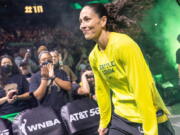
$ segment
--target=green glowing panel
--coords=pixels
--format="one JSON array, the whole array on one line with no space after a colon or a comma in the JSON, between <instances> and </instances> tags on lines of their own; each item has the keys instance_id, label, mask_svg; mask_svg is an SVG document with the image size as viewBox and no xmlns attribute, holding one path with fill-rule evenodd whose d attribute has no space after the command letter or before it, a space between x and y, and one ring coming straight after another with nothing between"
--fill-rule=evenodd
<instances>
[{"instance_id":1,"label":"green glowing panel","mask_svg":"<svg viewBox=\"0 0 180 135\"><path fill-rule=\"evenodd\" d=\"M11 121L13 121L17 114L18 115L20 113L10 113L12 114L8 114L6 115L0 116L0 118L7 119Z\"/></svg>"},{"instance_id":2,"label":"green glowing panel","mask_svg":"<svg viewBox=\"0 0 180 135\"><path fill-rule=\"evenodd\" d=\"M154 77L156 81L156 82L161 83L163 81L163 77L162 74L157 74L159 75L155 75Z\"/></svg>"},{"instance_id":3,"label":"green glowing panel","mask_svg":"<svg viewBox=\"0 0 180 135\"><path fill-rule=\"evenodd\" d=\"M82 6L78 3L72 3L71 6L73 9L82 9Z\"/></svg>"}]
</instances>

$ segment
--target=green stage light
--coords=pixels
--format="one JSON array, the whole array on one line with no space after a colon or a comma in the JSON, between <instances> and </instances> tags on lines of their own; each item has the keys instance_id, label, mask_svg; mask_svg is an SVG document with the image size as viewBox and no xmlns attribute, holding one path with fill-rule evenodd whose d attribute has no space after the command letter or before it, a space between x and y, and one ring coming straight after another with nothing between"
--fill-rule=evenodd
<instances>
[{"instance_id":1,"label":"green stage light","mask_svg":"<svg viewBox=\"0 0 180 135\"><path fill-rule=\"evenodd\" d=\"M71 6L73 9L78 9L76 10L82 9L82 7L80 3L72 3Z\"/></svg>"},{"instance_id":2,"label":"green stage light","mask_svg":"<svg viewBox=\"0 0 180 135\"><path fill-rule=\"evenodd\" d=\"M99 3L103 3L103 4L112 2L112 0L92 0L94 1L82 2L81 1L82 4L75 2L77 3L71 3L71 5L70 5L72 8L77 10L82 9L83 5L90 4Z\"/></svg>"},{"instance_id":3,"label":"green stage light","mask_svg":"<svg viewBox=\"0 0 180 135\"><path fill-rule=\"evenodd\" d=\"M180 49L180 44L177 40L178 33L179 35L180 33L180 26L179 28L180 20L180 7L176 1L168 0L158 0L155 4L153 8L149 10L141 23L141 25L145 33L154 41L154 45L160 49L161 49L165 56L165 58L172 67L177 68L176 59L176 52L179 47Z\"/></svg>"},{"instance_id":4,"label":"green stage light","mask_svg":"<svg viewBox=\"0 0 180 135\"><path fill-rule=\"evenodd\" d=\"M110 0L93 0L95 1L91 1L87 2L87 4L100 3L110 3L112 1Z\"/></svg>"}]
</instances>

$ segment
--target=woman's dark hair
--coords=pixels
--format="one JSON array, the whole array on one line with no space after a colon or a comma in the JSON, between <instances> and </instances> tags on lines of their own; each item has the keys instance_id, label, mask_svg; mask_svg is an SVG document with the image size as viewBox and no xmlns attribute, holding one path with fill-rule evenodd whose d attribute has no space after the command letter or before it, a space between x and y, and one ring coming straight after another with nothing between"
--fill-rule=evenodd
<instances>
[{"instance_id":1,"label":"woman's dark hair","mask_svg":"<svg viewBox=\"0 0 180 135\"><path fill-rule=\"evenodd\" d=\"M14 59L10 56L8 55L4 55L0 57L0 66L1 68L1 63L4 58L7 58L11 60L13 68L12 69L12 75L19 74L20 74L20 71L15 63ZM6 73L5 75L4 71L3 73L0 67L0 87L3 87L6 81L7 81L7 77L8 77Z\"/></svg>"},{"instance_id":2,"label":"woman's dark hair","mask_svg":"<svg viewBox=\"0 0 180 135\"><path fill-rule=\"evenodd\" d=\"M97 13L99 17L107 16L108 18L108 13L104 5L99 3L96 3L92 4L84 5L90 7L95 11L96 15Z\"/></svg>"},{"instance_id":3,"label":"woman's dark hair","mask_svg":"<svg viewBox=\"0 0 180 135\"><path fill-rule=\"evenodd\" d=\"M93 9L93 10L99 17L106 16L107 18L106 30L110 31L121 32L124 30L121 30L127 28L131 26L131 24L136 24L136 21L128 17L129 5L131 5L131 3L126 0L122 0L120 1L115 1L111 3L107 3L103 5L104 4L99 3L95 3L86 5L84 5Z\"/></svg>"},{"instance_id":4,"label":"woman's dark hair","mask_svg":"<svg viewBox=\"0 0 180 135\"><path fill-rule=\"evenodd\" d=\"M95 3L91 4L85 5L86 8L86 6L92 8L97 15L101 18L101 17L106 16L107 17L107 21L106 28L107 30L111 30L109 28L109 16L107 10L103 4L99 3Z\"/></svg>"}]
</instances>

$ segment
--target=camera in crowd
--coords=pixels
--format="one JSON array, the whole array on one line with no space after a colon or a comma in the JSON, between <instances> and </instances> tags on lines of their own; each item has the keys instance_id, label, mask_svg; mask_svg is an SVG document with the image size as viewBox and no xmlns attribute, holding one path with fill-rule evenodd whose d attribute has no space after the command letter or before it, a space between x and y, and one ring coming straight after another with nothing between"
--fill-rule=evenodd
<instances>
[{"instance_id":1,"label":"camera in crowd","mask_svg":"<svg viewBox=\"0 0 180 135\"><path fill-rule=\"evenodd\" d=\"M86 75L86 77L87 79L92 78L94 78L94 75Z\"/></svg>"},{"instance_id":2,"label":"camera in crowd","mask_svg":"<svg viewBox=\"0 0 180 135\"><path fill-rule=\"evenodd\" d=\"M43 62L40 66L41 67L45 65L52 64L52 61L45 61L47 62Z\"/></svg>"}]
</instances>

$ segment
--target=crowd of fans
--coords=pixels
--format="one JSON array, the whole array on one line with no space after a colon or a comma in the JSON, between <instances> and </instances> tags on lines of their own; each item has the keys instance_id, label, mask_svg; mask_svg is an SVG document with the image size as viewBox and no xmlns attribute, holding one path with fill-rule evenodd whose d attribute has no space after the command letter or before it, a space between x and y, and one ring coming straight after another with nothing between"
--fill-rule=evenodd
<instances>
[{"instance_id":1,"label":"crowd of fans","mask_svg":"<svg viewBox=\"0 0 180 135\"><path fill-rule=\"evenodd\" d=\"M33 27L29 26L27 27L19 27L21 28L16 27L15 29L11 30L8 29L8 30L5 29L0 27L0 38L1 40L0 45L7 44L10 42L28 42L39 43L43 43L50 44L58 40L57 37L58 36L62 38L66 36L70 37L72 33L69 33L64 30L63 29L58 27L54 28L49 27L45 26L41 26Z\"/></svg>"},{"instance_id":2,"label":"crowd of fans","mask_svg":"<svg viewBox=\"0 0 180 135\"><path fill-rule=\"evenodd\" d=\"M17 27L12 29L8 28L8 29L1 27L0 28L0 55L6 54L10 54L12 56L16 57L20 47L29 48L31 48L32 51L36 53L34 50L36 50L41 44L45 44L49 48L55 48L62 53L63 57L63 61L67 64L72 67L75 67L78 62L80 59L80 57L84 56L84 54L87 56L86 50L84 44L86 44L85 41L78 31L78 30L69 31L66 29L59 26L55 27L51 27L46 25L40 25L42 26L37 26ZM37 58L35 58L36 60L37 62ZM82 47L77 47L80 46ZM83 54L82 56L80 55Z\"/></svg>"},{"instance_id":3,"label":"crowd of fans","mask_svg":"<svg viewBox=\"0 0 180 135\"><path fill-rule=\"evenodd\" d=\"M30 112L34 108L43 107L41 111L47 107L51 108L54 113L58 115L60 111L63 107L69 103L73 104L76 104L74 101L82 100L79 104L83 103L84 104L82 99L87 99L95 101L96 99L94 89L94 77L92 72L87 62L83 63L85 59L84 58L79 62L80 76L76 76L76 74L72 71L71 67L63 63L63 58L61 53L54 49L49 51L46 46L42 45L33 53L29 49L25 48L20 48L18 53L17 53L16 57L12 57L9 55L2 55L0 58L0 116L4 116L15 113L20 112L23 114L26 111L30 110ZM93 126L94 134L97 134L97 128L98 122L93 120L92 126L95 121L96 125L97 126ZM36 54L37 62L32 56L32 54ZM11 125L12 124L8 125L8 129L11 129ZM75 110L80 111L77 107ZM24 124L20 124L21 127ZM21 129L17 131L21 132ZM42 115L42 120L44 117ZM64 117L67 118L67 116Z\"/></svg>"},{"instance_id":4,"label":"crowd of fans","mask_svg":"<svg viewBox=\"0 0 180 135\"><path fill-rule=\"evenodd\" d=\"M56 50L50 50L45 46L43 45L38 48L36 52L32 52L32 50L25 48L20 48L18 53L12 57L8 55L2 55L0 62L0 75L1 79L0 84L1 88L0 109L0 114L2 115L12 113L26 109L28 108L23 106L25 104L17 104L16 100L24 102L24 101L28 102L29 101L24 99L28 99L35 100L31 103L37 104L36 103L35 99L39 101L43 100L42 102L48 103L49 106L55 106L55 110L59 109L69 101L75 99L90 95L94 98L93 87L94 83L92 83L93 79L92 72L89 67L87 60L85 57L79 61L78 66L78 71L80 76L75 75L70 66L64 64L62 54ZM49 91L49 87L56 90L52 90L53 94L47 94L47 91ZM9 91L9 85L13 87ZM3 90L6 86L8 90ZM6 108L2 112L1 108ZM35 54L35 57L32 57L32 54ZM16 81L20 79L20 83ZM10 106L10 109L5 106ZM58 100L64 100L60 102ZM61 105L57 104L61 102ZM16 71L14 72L14 68Z\"/></svg>"},{"instance_id":5,"label":"crowd of fans","mask_svg":"<svg viewBox=\"0 0 180 135\"><path fill-rule=\"evenodd\" d=\"M77 60L74 59L73 52L74 54L73 46L78 43L77 39L81 41L81 38L73 38L80 35L75 35L61 27L54 27L54 28L41 25L41 26L16 27L15 29L6 29L0 26L0 57L1 55L0 64L0 116L23 111L29 108L36 107L40 103L41 105L50 106L56 111L59 111L62 106L69 102L86 97L92 97L92 99L95 99L94 92L94 83L93 74L90 68L87 58L87 54L82 52L82 55L75 57ZM80 48L80 55L82 50ZM14 45L10 44L17 43Z\"/></svg>"}]
</instances>

